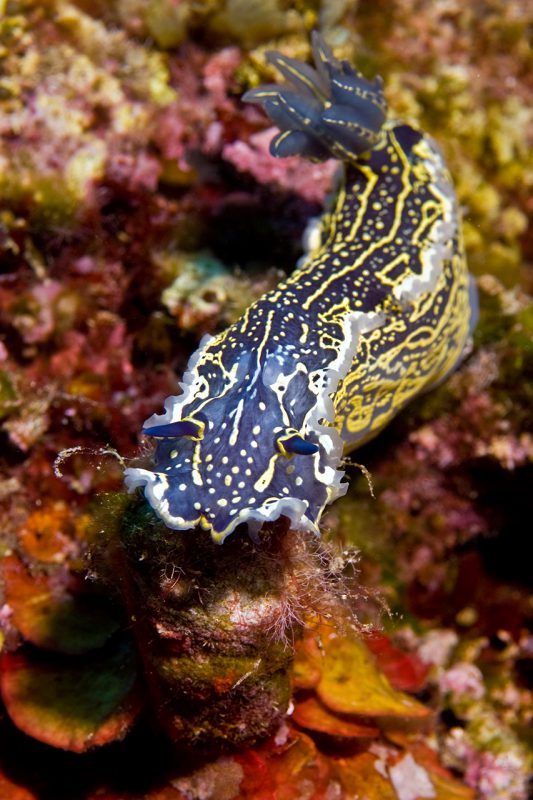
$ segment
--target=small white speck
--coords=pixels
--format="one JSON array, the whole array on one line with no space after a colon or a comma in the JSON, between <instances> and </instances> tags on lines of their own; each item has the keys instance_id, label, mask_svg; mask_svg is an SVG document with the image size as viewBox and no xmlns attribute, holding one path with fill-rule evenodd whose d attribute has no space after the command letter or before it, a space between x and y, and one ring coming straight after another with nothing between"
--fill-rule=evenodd
<instances>
[{"instance_id":1,"label":"small white speck","mask_svg":"<svg viewBox=\"0 0 533 800\"><path fill-rule=\"evenodd\" d=\"M179 486L179 490L181 491L185 491L187 489L187 485L185 483L181 483Z\"/></svg>"},{"instance_id":2,"label":"small white speck","mask_svg":"<svg viewBox=\"0 0 533 800\"><path fill-rule=\"evenodd\" d=\"M228 505L228 501L224 498L221 498L217 500L217 504L222 507L224 507Z\"/></svg>"}]
</instances>

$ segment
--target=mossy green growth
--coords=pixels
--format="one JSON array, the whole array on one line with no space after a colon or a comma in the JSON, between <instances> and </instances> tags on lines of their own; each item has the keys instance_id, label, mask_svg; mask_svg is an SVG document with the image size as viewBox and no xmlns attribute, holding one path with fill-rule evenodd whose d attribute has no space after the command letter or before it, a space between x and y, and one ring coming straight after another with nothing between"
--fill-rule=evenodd
<instances>
[{"instance_id":1,"label":"mossy green growth","mask_svg":"<svg viewBox=\"0 0 533 800\"><path fill-rule=\"evenodd\" d=\"M204 744L216 747L249 743L267 735L280 722L290 700L290 668L294 652L289 637L299 635L300 623L294 621L288 637L274 636L272 627L286 611L281 594L288 593L285 551L276 537L255 546L246 535L235 535L222 546L215 544L206 530L176 531L165 528L143 498L130 502L123 515L120 536L124 559L127 606L133 622L133 630L151 685L157 686L157 697L163 698L156 712L169 736L181 745Z\"/></svg>"},{"instance_id":2,"label":"mossy green growth","mask_svg":"<svg viewBox=\"0 0 533 800\"><path fill-rule=\"evenodd\" d=\"M336 502L335 510L339 517L339 523L335 536L339 535L360 552L362 562L379 565L381 583L387 586L387 603L390 609L402 608L400 595L403 589L403 583L398 573L395 550L391 542L392 529L377 498L385 487L381 485L374 485L375 498L370 496L367 482L364 476L352 479L350 491Z\"/></svg>"},{"instance_id":3,"label":"mossy green growth","mask_svg":"<svg viewBox=\"0 0 533 800\"><path fill-rule=\"evenodd\" d=\"M205 698L211 695L225 694L245 680L251 685L275 673L280 669L286 669L290 661L288 648L277 645L269 648L256 656L241 656L214 654L192 657L182 656L163 658L158 663L158 671L161 679L179 695L184 693L190 696L201 696Z\"/></svg>"},{"instance_id":4,"label":"mossy green growth","mask_svg":"<svg viewBox=\"0 0 533 800\"><path fill-rule=\"evenodd\" d=\"M477 351L484 347L492 350L497 358L498 372L493 381L493 399L506 407L516 431L530 431L533 417L533 302L529 302L525 296L513 291L505 290L491 279L488 281L490 291L480 290L480 320L474 335L474 346Z\"/></svg>"},{"instance_id":5,"label":"mossy green growth","mask_svg":"<svg viewBox=\"0 0 533 800\"><path fill-rule=\"evenodd\" d=\"M508 334L512 327L513 322L512 317L502 314L501 301L498 295L481 290L479 293L480 309L480 315L478 323L474 332L474 347L476 351L485 346L493 345L503 341Z\"/></svg>"},{"instance_id":6,"label":"mossy green growth","mask_svg":"<svg viewBox=\"0 0 533 800\"><path fill-rule=\"evenodd\" d=\"M8 373L4 370L0 370L0 419L7 418L15 406L17 401L17 394L12 381Z\"/></svg>"},{"instance_id":7,"label":"mossy green growth","mask_svg":"<svg viewBox=\"0 0 533 800\"><path fill-rule=\"evenodd\" d=\"M519 350L522 363L533 356L533 301L532 304L518 312L514 318L514 323L509 332L508 338L509 344Z\"/></svg>"},{"instance_id":8,"label":"mossy green growth","mask_svg":"<svg viewBox=\"0 0 533 800\"><path fill-rule=\"evenodd\" d=\"M113 528L113 534L117 533L129 557L135 562L140 562L148 560L154 563L159 563L159 556L168 551L169 540L177 543L179 534L167 528L157 517L148 503L137 495L131 496L123 495L109 497L113 507L117 505L117 526Z\"/></svg>"},{"instance_id":9,"label":"mossy green growth","mask_svg":"<svg viewBox=\"0 0 533 800\"><path fill-rule=\"evenodd\" d=\"M89 545L94 548L102 548L118 540L119 532L122 528L123 518L131 509L132 505L139 504L137 498L133 498L124 491L101 493L85 509L90 519L87 531L87 537Z\"/></svg>"},{"instance_id":10,"label":"mossy green growth","mask_svg":"<svg viewBox=\"0 0 533 800\"><path fill-rule=\"evenodd\" d=\"M177 3L173 0L152 0L148 3L143 0L119 0L117 9L126 22L134 14L142 20L146 29L146 34L150 36L160 48L167 49L177 47L185 38L187 34L187 28L192 12L191 4L184 2Z\"/></svg>"},{"instance_id":11,"label":"mossy green growth","mask_svg":"<svg viewBox=\"0 0 533 800\"><path fill-rule=\"evenodd\" d=\"M187 700L181 703L177 703L174 709L166 708L171 728L170 735L178 742L186 747L207 745L211 753L216 750L248 746L274 732L281 722L291 699L291 685L286 670L280 670L270 675L261 674L252 681L245 680L231 691L211 698L211 702L199 702L193 705Z\"/></svg>"}]
</instances>

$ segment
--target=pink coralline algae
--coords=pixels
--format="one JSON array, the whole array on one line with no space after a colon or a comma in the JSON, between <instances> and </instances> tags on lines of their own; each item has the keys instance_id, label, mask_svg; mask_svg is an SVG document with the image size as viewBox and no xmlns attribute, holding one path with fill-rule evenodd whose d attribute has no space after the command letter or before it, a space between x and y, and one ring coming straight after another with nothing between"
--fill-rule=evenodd
<instances>
[{"instance_id":1,"label":"pink coralline algae","mask_svg":"<svg viewBox=\"0 0 533 800\"><path fill-rule=\"evenodd\" d=\"M517 800L526 799L528 795L528 790L521 773L523 773L523 763L521 759L513 754L503 754L483 753L480 757L472 759L465 774L465 780L469 785L477 787L481 800Z\"/></svg>"},{"instance_id":2,"label":"pink coralline algae","mask_svg":"<svg viewBox=\"0 0 533 800\"><path fill-rule=\"evenodd\" d=\"M281 159L273 159L269 152L269 145L277 129L270 128L250 135L248 142L237 141L225 145L222 152L225 159L234 164L238 170L251 173L260 184L273 184L287 191L292 191L309 201L322 202L331 189L334 175L337 169L337 163L332 160L311 165L302 171L300 159L296 157Z\"/></svg>"},{"instance_id":3,"label":"pink coralline algae","mask_svg":"<svg viewBox=\"0 0 533 800\"><path fill-rule=\"evenodd\" d=\"M389 768L389 772L392 784L399 800L421 800L421 798L436 798L436 792L433 784L426 770L415 762L411 754L408 754L394 765Z\"/></svg>"},{"instance_id":4,"label":"pink coralline algae","mask_svg":"<svg viewBox=\"0 0 533 800\"><path fill-rule=\"evenodd\" d=\"M453 692L457 695L466 694L475 699L480 699L485 694L485 688L483 684L483 676L481 672L475 665L467 663L455 663L452 668L443 673L439 680L439 687L442 693Z\"/></svg>"},{"instance_id":5,"label":"pink coralline algae","mask_svg":"<svg viewBox=\"0 0 533 800\"><path fill-rule=\"evenodd\" d=\"M456 728L451 731L445 744L445 749L448 760L462 766L466 783L470 786L475 788L477 800L528 800L529 796L528 781L528 768L522 755L512 752L495 753L491 752L479 752L471 743L468 736L460 729Z\"/></svg>"},{"instance_id":6,"label":"pink coralline algae","mask_svg":"<svg viewBox=\"0 0 533 800\"><path fill-rule=\"evenodd\" d=\"M226 137L236 123L236 101L229 93L234 74L242 60L241 51L230 46L207 58L199 50L191 48L189 52L190 57L173 63L171 67L173 80L180 89L179 99L158 112L154 130L154 139L165 161L175 162L184 173L191 173L191 167L187 159L187 152L201 150L210 155L219 155ZM172 176L171 165L167 163L166 168Z\"/></svg>"}]
</instances>

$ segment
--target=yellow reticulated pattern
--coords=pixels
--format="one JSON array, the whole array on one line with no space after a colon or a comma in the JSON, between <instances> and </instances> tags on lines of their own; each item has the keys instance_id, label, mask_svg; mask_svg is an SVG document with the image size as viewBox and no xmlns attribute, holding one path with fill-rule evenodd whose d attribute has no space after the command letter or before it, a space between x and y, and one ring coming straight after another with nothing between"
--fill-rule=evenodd
<instances>
[{"instance_id":1,"label":"yellow reticulated pattern","mask_svg":"<svg viewBox=\"0 0 533 800\"><path fill-rule=\"evenodd\" d=\"M291 130L290 146L316 158L328 150L346 155L344 180L333 208L323 218L315 245L296 272L252 305L239 320L217 337L203 342L189 363L180 395L166 399L164 415L155 415L145 422L145 432L158 438L154 470L128 469L126 479L130 489L143 485L148 502L169 527L179 529L202 527L219 543L242 522L252 533L283 514L296 529L316 532L324 507L346 491L342 468L342 455L373 437L413 397L442 381L466 353L476 315L476 294L465 263L456 198L442 155L431 138L407 125L383 118L380 82L373 81L368 99L363 76L336 60L315 37L316 72L286 59L279 62L289 76L303 72L297 94L290 88L259 90L249 100L265 103L265 110ZM372 128L375 144L368 150L359 125L349 128L354 115ZM276 148L288 147L287 139L277 139ZM328 104L326 92L337 102Z\"/></svg>"}]
</instances>

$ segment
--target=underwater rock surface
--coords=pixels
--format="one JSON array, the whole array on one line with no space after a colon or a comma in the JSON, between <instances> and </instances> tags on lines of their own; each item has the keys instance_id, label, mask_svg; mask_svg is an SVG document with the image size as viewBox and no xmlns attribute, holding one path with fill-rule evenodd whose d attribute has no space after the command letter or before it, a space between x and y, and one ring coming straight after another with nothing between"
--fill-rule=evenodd
<instances>
[{"instance_id":1,"label":"underwater rock surface","mask_svg":"<svg viewBox=\"0 0 533 800\"><path fill-rule=\"evenodd\" d=\"M0 4L0 569L3 709L0 721L0 796L15 800L49 797L166 798L350 797L364 790L368 798L399 800L418 797L526 800L531 767L532 635L531 576L526 555L532 471L533 337L531 238L526 226L532 180L527 133L531 118L527 8L520 2L397 0L372 4L223 0L213 2L9 0ZM242 92L277 77L265 51L307 59L310 31L319 29L335 52L369 75L382 74L392 114L431 133L445 154L461 203L469 268L477 277L481 309L472 355L447 382L409 407L382 435L352 456L371 473L375 499L355 464L350 489L323 517L322 545L280 530L263 549L240 536L210 562L209 545L171 534L121 493L123 462L151 456L140 432L143 420L171 394L202 334L220 332L296 265L304 229L331 190L334 167L267 158L268 123L258 110L239 102ZM169 744L196 738L203 748L194 760L175 754ZM230 733L221 723L229 711L237 725Z\"/></svg>"}]
</instances>

